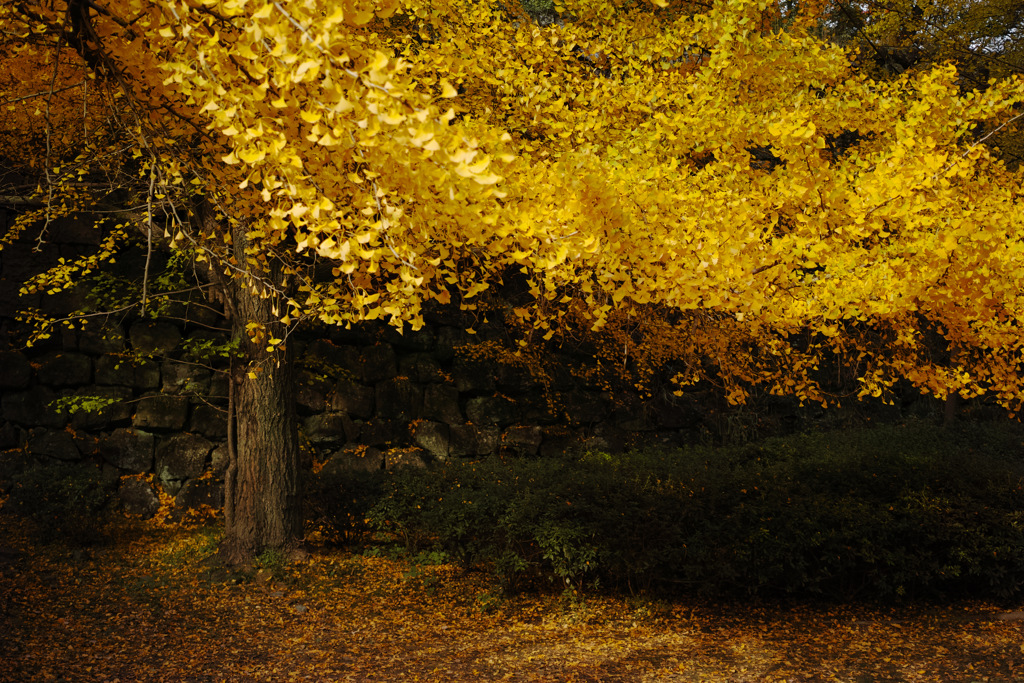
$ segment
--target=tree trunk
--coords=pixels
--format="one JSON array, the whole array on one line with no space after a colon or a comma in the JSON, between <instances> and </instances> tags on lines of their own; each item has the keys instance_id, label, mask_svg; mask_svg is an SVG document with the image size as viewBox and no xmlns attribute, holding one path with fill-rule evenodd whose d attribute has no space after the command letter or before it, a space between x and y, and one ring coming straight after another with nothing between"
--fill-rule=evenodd
<instances>
[{"instance_id":1,"label":"tree trunk","mask_svg":"<svg viewBox=\"0 0 1024 683\"><path fill-rule=\"evenodd\" d=\"M284 549L296 545L303 535L297 439L294 412L294 395L290 362L283 358L279 366L272 359L258 367L256 380L245 376L247 369L242 367L234 389L235 450L225 486L225 524L224 557L231 563L247 562L267 548Z\"/></svg>"},{"instance_id":2,"label":"tree trunk","mask_svg":"<svg viewBox=\"0 0 1024 683\"><path fill-rule=\"evenodd\" d=\"M944 402L943 426L949 427L956 423L960 400L959 394L955 393L949 393Z\"/></svg>"},{"instance_id":3,"label":"tree trunk","mask_svg":"<svg viewBox=\"0 0 1024 683\"><path fill-rule=\"evenodd\" d=\"M268 353L266 338L251 340L246 325L251 322L263 324L268 338L277 332L283 337L283 330L273 306L274 298L262 298L253 292L250 285L241 280L233 283L233 333L247 362L236 362L232 372L229 429L234 428L233 439L229 439L229 451L234 446L225 480L225 535L221 550L222 559L231 564L247 563L266 549L288 549L296 547L303 535L303 523L296 419L292 354L287 348Z\"/></svg>"}]
</instances>

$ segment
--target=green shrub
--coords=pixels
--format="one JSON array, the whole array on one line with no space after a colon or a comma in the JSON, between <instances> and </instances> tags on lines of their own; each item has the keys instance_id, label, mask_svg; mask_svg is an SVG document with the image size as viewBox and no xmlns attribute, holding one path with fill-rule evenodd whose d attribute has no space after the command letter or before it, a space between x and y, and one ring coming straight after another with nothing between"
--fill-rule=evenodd
<instances>
[{"instance_id":1,"label":"green shrub","mask_svg":"<svg viewBox=\"0 0 1024 683\"><path fill-rule=\"evenodd\" d=\"M318 473L308 475L305 484L305 506L308 526L320 532L329 540L348 542L360 541L371 530L366 522L369 511L380 499L384 492L383 472L352 471L333 467L329 464Z\"/></svg>"},{"instance_id":2,"label":"green shrub","mask_svg":"<svg viewBox=\"0 0 1024 683\"><path fill-rule=\"evenodd\" d=\"M102 541L105 536L104 528L108 520L108 507L116 480L104 480L100 468L87 465L70 465L37 463L14 476L9 499L4 507L31 520L39 540L45 543L60 542L76 545L89 545Z\"/></svg>"},{"instance_id":3,"label":"green shrub","mask_svg":"<svg viewBox=\"0 0 1024 683\"><path fill-rule=\"evenodd\" d=\"M285 578L287 565L287 557L281 550L272 548L266 548L262 552L253 562L253 568L256 573L255 575L258 581L263 577L267 580L280 581Z\"/></svg>"},{"instance_id":4,"label":"green shrub","mask_svg":"<svg viewBox=\"0 0 1024 683\"><path fill-rule=\"evenodd\" d=\"M378 533L394 534L412 552L434 546L468 566L488 567L508 589L533 576L580 588L595 581L632 588L663 587L712 594L732 593L821 595L836 598L950 594L1010 597L1020 593L1024 574L1024 465L1020 459L1021 431L1015 427L970 426L944 432L927 424L778 437L729 448L693 447L671 452L641 451L621 455L591 454L582 457L453 461L427 471L408 469L380 475L379 496L367 509L366 518Z\"/></svg>"}]
</instances>

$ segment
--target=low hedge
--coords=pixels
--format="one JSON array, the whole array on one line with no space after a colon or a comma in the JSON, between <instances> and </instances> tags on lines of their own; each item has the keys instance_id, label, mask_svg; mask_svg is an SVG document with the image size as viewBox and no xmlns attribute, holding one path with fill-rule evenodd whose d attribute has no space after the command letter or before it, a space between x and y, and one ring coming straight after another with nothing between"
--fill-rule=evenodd
<instances>
[{"instance_id":1,"label":"low hedge","mask_svg":"<svg viewBox=\"0 0 1024 683\"><path fill-rule=\"evenodd\" d=\"M342 499L332 517L329 505L321 505L321 517L340 530L361 524L401 539L411 551L435 546L468 566L487 566L511 589L528 577L545 576L577 587L598 581L629 587L661 587L710 594L819 595L837 598L948 595L1015 596L1024 580L1024 467L1021 457L1021 432L1014 426L979 425L947 431L925 424L772 438L740 447L635 452L622 455L591 453L581 457L452 461L427 470L404 469L346 482L344 472L317 488L321 500Z\"/></svg>"},{"instance_id":2,"label":"low hedge","mask_svg":"<svg viewBox=\"0 0 1024 683\"><path fill-rule=\"evenodd\" d=\"M4 510L20 515L32 522L36 538L43 543L60 543L85 546L106 541L106 529L113 492L116 486L116 478L104 477L100 467L57 464L34 463L12 477L9 495L3 506Z\"/></svg>"}]
</instances>

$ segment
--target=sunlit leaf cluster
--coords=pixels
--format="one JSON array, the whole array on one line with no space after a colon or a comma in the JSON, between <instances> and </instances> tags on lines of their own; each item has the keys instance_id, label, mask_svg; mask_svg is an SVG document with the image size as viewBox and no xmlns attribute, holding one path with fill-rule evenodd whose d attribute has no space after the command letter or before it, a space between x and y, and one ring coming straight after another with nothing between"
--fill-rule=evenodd
<instances>
[{"instance_id":1,"label":"sunlit leaf cluster","mask_svg":"<svg viewBox=\"0 0 1024 683\"><path fill-rule=\"evenodd\" d=\"M568 0L551 5L557 20L538 22L538 7L467 0L417 1L117 0L99 8L79 3L18 2L1 9L9 55L27 50L39 64L77 60L74 75L52 70L53 83L96 74L105 123L86 125L74 99L45 127L25 109L48 72L4 85L12 130L85 132L49 166L76 164L76 183L43 182L35 196L53 212L84 183L110 182L88 196L135 206L128 218L148 236L191 251L213 271L273 300L275 316L288 328L308 318L336 324L379 318L418 328L426 300L474 309L478 297L513 283L521 292L509 305L513 320L548 339L580 324L598 331L610 321L659 315L681 365L680 385L717 381L739 402L750 384L816 401L830 400L817 372L835 359L857 368L862 395L881 395L901 377L936 395L991 393L1012 409L1021 403L1021 177L1001 163L991 137L1018 117L1024 88L1017 78L991 82L983 92L967 91L948 64L875 81L854 52L820 39L819 7L810 6L784 16L768 1L732 0L709 7L664 0L650 3ZM253 320L250 333L274 349L288 338ZM89 31L75 23L84 11Z\"/></svg>"}]
</instances>

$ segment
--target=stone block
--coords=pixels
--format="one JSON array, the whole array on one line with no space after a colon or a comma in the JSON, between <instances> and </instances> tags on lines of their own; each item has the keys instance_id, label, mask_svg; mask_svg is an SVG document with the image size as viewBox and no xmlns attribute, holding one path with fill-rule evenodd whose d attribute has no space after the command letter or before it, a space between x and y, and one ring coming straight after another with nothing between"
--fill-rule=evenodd
<instances>
[{"instance_id":1,"label":"stone block","mask_svg":"<svg viewBox=\"0 0 1024 683\"><path fill-rule=\"evenodd\" d=\"M323 372L338 380L345 380L353 382L359 377L359 357L360 347L347 344L338 344L325 340L318 340L309 344L310 368L315 364L322 368Z\"/></svg>"},{"instance_id":2,"label":"stone block","mask_svg":"<svg viewBox=\"0 0 1024 683\"><path fill-rule=\"evenodd\" d=\"M0 256L0 267L2 267L2 277L0 283L9 283L16 296L20 284L26 282L44 269L57 265L60 254L57 246L48 241L38 245L33 241L24 240L6 244ZM18 309L18 301L16 297L8 310L14 311Z\"/></svg>"},{"instance_id":3,"label":"stone block","mask_svg":"<svg viewBox=\"0 0 1024 683\"><path fill-rule=\"evenodd\" d=\"M431 355L424 353L415 353L401 358L399 362L399 374L408 377L417 383L432 383L444 381L440 363Z\"/></svg>"},{"instance_id":4,"label":"stone block","mask_svg":"<svg viewBox=\"0 0 1024 683\"><path fill-rule=\"evenodd\" d=\"M449 425L441 422L421 422L415 426L413 435L415 443L436 459L442 460L447 459L449 453L450 431Z\"/></svg>"},{"instance_id":5,"label":"stone block","mask_svg":"<svg viewBox=\"0 0 1024 683\"><path fill-rule=\"evenodd\" d=\"M176 496L181 490L185 483L183 480L173 479L158 479L160 487L167 495Z\"/></svg>"},{"instance_id":6,"label":"stone block","mask_svg":"<svg viewBox=\"0 0 1024 683\"><path fill-rule=\"evenodd\" d=\"M401 331L389 324L382 332L383 341L390 344L397 349L413 351L432 351L436 344L436 335L432 327L424 327L419 330L412 330L407 326Z\"/></svg>"},{"instance_id":7,"label":"stone block","mask_svg":"<svg viewBox=\"0 0 1024 683\"><path fill-rule=\"evenodd\" d=\"M43 384L56 387L84 385L92 381L92 361L88 356L76 352L48 353L38 360L36 375L38 381Z\"/></svg>"},{"instance_id":8,"label":"stone block","mask_svg":"<svg viewBox=\"0 0 1024 683\"><path fill-rule=\"evenodd\" d=\"M483 455L488 455L498 453L501 434L500 428L495 427L481 427L477 433L477 440L478 454Z\"/></svg>"},{"instance_id":9,"label":"stone block","mask_svg":"<svg viewBox=\"0 0 1024 683\"><path fill-rule=\"evenodd\" d=\"M443 384L432 384L424 387L423 408L423 416L430 419L451 424L459 424L463 422L463 418L459 403L459 392L454 386Z\"/></svg>"},{"instance_id":10,"label":"stone block","mask_svg":"<svg viewBox=\"0 0 1024 683\"><path fill-rule=\"evenodd\" d=\"M358 418L368 419L374 416L376 391L372 388L351 381L341 380L333 389L330 400L330 410L338 412L343 412Z\"/></svg>"},{"instance_id":11,"label":"stone block","mask_svg":"<svg viewBox=\"0 0 1024 683\"><path fill-rule=\"evenodd\" d=\"M210 370L187 362L172 360L168 360L161 363L162 392L172 394L196 394L204 396L209 394L211 378Z\"/></svg>"},{"instance_id":12,"label":"stone block","mask_svg":"<svg viewBox=\"0 0 1024 683\"><path fill-rule=\"evenodd\" d=\"M449 457L466 457L478 455L477 426L468 424L466 425L449 425Z\"/></svg>"},{"instance_id":13,"label":"stone block","mask_svg":"<svg viewBox=\"0 0 1024 683\"><path fill-rule=\"evenodd\" d=\"M576 452L566 446L570 445L562 441L543 441L539 447L538 454L541 458L559 458L565 456L567 453Z\"/></svg>"},{"instance_id":14,"label":"stone block","mask_svg":"<svg viewBox=\"0 0 1024 683\"><path fill-rule=\"evenodd\" d=\"M356 426L346 414L334 412L315 414L305 419L303 423L303 433L310 442L317 445L340 445L352 439L357 432Z\"/></svg>"},{"instance_id":15,"label":"stone block","mask_svg":"<svg viewBox=\"0 0 1024 683\"><path fill-rule=\"evenodd\" d=\"M99 435L83 430L78 430L73 433L73 438L76 446L84 458L91 458L99 456ZM111 472L116 471L116 468L110 467Z\"/></svg>"},{"instance_id":16,"label":"stone block","mask_svg":"<svg viewBox=\"0 0 1024 683\"><path fill-rule=\"evenodd\" d=\"M450 361L455 357L457 348L468 343L471 339L462 327L442 326L437 328L434 355L438 360L445 362Z\"/></svg>"},{"instance_id":17,"label":"stone block","mask_svg":"<svg viewBox=\"0 0 1024 683\"><path fill-rule=\"evenodd\" d=\"M135 362L125 357L114 355L106 355L95 359L95 383L103 385L131 387L135 385ZM159 368L156 373L159 382Z\"/></svg>"},{"instance_id":18,"label":"stone block","mask_svg":"<svg viewBox=\"0 0 1024 683\"><path fill-rule=\"evenodd\" d=\"M90 410L83 408L75 411L71 416L71 425L77 429L97 430L108 429L114 426L127 426L132 417L134 406L129 402L133 396L132 390L126 387L90 385L79 389L75 392L75 396L87 399L92 398L118 401L98 410Z\"/></svg>"},{"instance_id":19,"label":"stone block","mask_svg":"<svg viewBox=\"0 0 1024 683\"><path fill-rule=\"evenodd\" d=\"M491 371L497 390L515 395L522 394L540 386L539 375L532 373L525 365L505 363L496 363L492 366Z\"/></svg>"},{"instance_id":20,"label":"stone block","mask_svg":"<svg viewBox=\"0 0 1024 683\"><path fill-rule=\"evenodd\" d=\"M214 449L211 454L211 470L216 477L223 477L230 465L230 453L227 444L221 444Z\"/></svg>"},{"instance_id":21,"label":"stone block","mask_svg":"<svg viewBox=\"0 0 1024 683\"><path fill-rule=\"evenodd\" d=\"M211 377L209 397L212 400L227 402L229 390L229 380L226 372L214 372Z\"/></svg>"},{"instance_id":22,"label":"stone block","mask_svg":"<svg viewBox=\"0 0 1024 683\"><path fill-rule=\"evenodd\" d=\"M138 360L128 357L112 355L105 355L96 359L95 377L97 384L124 386L145 390L157 388L160 384L160 369L158 363L148 360Z\"/></svg>"},{"instance_id":23,"label":"stone block","mask_svg":"<svg viewBox=\"0 0 1024 683\"><path fill-rule=\"evenodd\" d=\"M609 415L608 422L624 430L634 432L644 432L656 430L657 426L652 414L647 411L642 403L637 402L618 407Z\"/></svg>"},{"instance_id":24,"label":"stone block","mask_svg":"<svg viewBox=\"0 0 1024 683\"><path fill-rule=\"evenodd\" d=\"M317 413L324 410L328 404L326 398L333 386L326 377L304 370L299 372L296 384L296 403L301 412L310 413Z\"/></svg>"},{"instance_id":25,"label":"stone block","mask_svg":"<svg viewBox=\"0 0 1024 683\"><path fill-rule=\"evenodd\" d=\"M20 445L21 436L21 432L12 422L0 422L0 451L15 448Z\"/></svg>"},{"instance_id":26,"label":"stone block","mask_svg":"<svg viewBox=\"0 0 1024 683\"><path fill-rule=\"evenodd\" d=\"M542 431L543 437L538 454L542 457L554 458L563 456L570 453L578 453L582 450L584 437L579 431L564 426L563 425L545 427Z\"/></svg>"},{"instance_id":27,"label":"stone block","mask_svg":"<svg viewBox=\"0 0 1024 683\"><path fill-rule=\"evenodd\" d=\"M629 433L610 425L598 425L594 429L592 434L584 438L582 446L584 450L600 451L608 453L620 453L633 444ZM646 444L663 443L667 446L667 442L661 440L656 433L646 432L642 441Z\"/></svg>"},{"instance_id":28,"label":"stone block","mask_svg":"<svg viewBox=\"0 0 1024 683\"><path fill-rule=\"evenodd\" d=\"M58 431L43 429L34 429L30 431L28 442L28 449L33 455L46 457L64 461L77 461L82 457L71 433L63 430Z\"/></svg>"},{"instance_id":29,"label":"stone block","mask_svg":"<svg viewBox=\"0 0 1024 683\"><path fill-rule=\"evenodd\" d=\"M133 388L142 390L155 389L160 385L159 365L155 362L151 361L142 361L135 364L134 371Z\"/></svg>"},{"instance_id":30,"label":"stone block","mask_svg":"<svg viewBox=\"0 0 1024 683\"><path fill-rule=\"evenodd\" d=\"M379 417L397 419L409 421L417 418L421 414L423 405L423 390L413 382L406 378L400 377L383 381L376 385L376 412Z\"/></svg>"},{"instance_id":31,"label":"stone block","mask_svg":"<svg viewBox=\"0 0 1024 683\"><path fill-rule=\"evenodd\" d=\"M610 414L611 408L606 394L576 390L558 394L558 401L569 421L575 424L592 424L602 421Z\"/></svg>"},{"instance_id":32,"label":"stone block","mask_svg":"<svg viewBox=\"0 0 1024 683\"><path fill-rule=\"evenodd\" d=\"M592 389L599 390L599 386L605 382L605 373L592 366L586 367L592 360L586 361L582 368L578 355L563 353L553 353L549 358L545 368L549 375L551 386L560 390L565 391L581 385L587 386Z\"/></svg>"},{"instance_id":33,"label":"stone block","mask_svg":"<svg viewBox=\"0 0 1024 683\"><path fill-rule=\"evenodd\" d=\"M509 450L517 456L536 456L543 440L542 428L535 426L515 426L507 429L502 436L502 450Z\"/></svg>"},{"instance_id":34,"label":"stone block","mask_svg":"<svg viewBox=\"0 0 1024 683\"><path fill-rule=\"evenodd\" d=\"M496 385L494 379L493 366L489 363L478 360L464 358L460 356L454 360L451 373L455 385L458 391L464 393L490 393L495 391Z\"/></svg>"},{"instance_id":35,"label":"stone block","mask_svg":"<svg viewBox=\"0 0 1024 683\"><path fill-rule=\"evenodd\" d=\"M135 352L143 355L166 356L173 352L181 340L181 333L178 327L169 323L146 321L138 321L131 326L129 334L132 345Z\"/></svg>"},{"instance_id":36,"label":"stone block","mask_svg":"<svg viewBox=\"0 0 1024 683\"><path fill-rule=\"evenodd\" d=\"M160 503L157 493L149 482L135 477L122 479L118 492L118 497L125 512L131 515L136 515L144 519L148 519L154 516L159 509Z\"/></svg>"},{"instance_id":37,"label":"stone block","mask_svg":"<svg viewBox=\"0 0 1024 683\"><path fill-rule=\"evenodd\" d=\"M374 419L364 423L361 428L359 439L363 444L370 446L393 446L409 442L410 436L409 423L403 420L394 420Z\"/></svg>"},{"instance_id":38,"label":"stone block","mask_svg":"<svg viewBox=\"0 0 1024 683\"><path fill-rule=\"evenodd\" d=\"M221 443L210 454L210 469L215 477L223 477L228 468L231 464L231 455L227 448L227 443Z\"/></svg>"},{"instance_id":39,"label":"stone block","mask_svg":"<svg viewBox=\"0 0 1024 683\"><path fill-rule=\"evenodd\" d=\"M560 423L564 419L552 397L542 389L535 389L517 397L520 409L520 421L526 424L535 424L548 426Z\"/></svg>"},{"instance_id":40,"label":"stone block","mask_svg":"<svg viewBox=\"0 0 1024 683\"><path fill-rule=\"evenodd\" d=\"M227 434L227 411L226 406L219 406L203 403L193 406L189 426L189 431L200 434L210 439L225 439Z\"/></svg>"},{"instance_id":41,"label":"stone block","mask_svg":"<svg viewBox=\"0 0 1024 683\"><path fill-rule=\"evenodd\" d=\"M327 377L333 380L354 380L359 363L360 348L354 346L337 344L327 339L314 339L301 352L297 352L296 356L303 367L313 373Z\"/></svg>"},{"instance_id":42,"label":"stone block","mask_svg":"<svg viewBox=\"0 0 1024 683\"><path fill-rule=\"evenodd\" d=\"M368 384L375 384L397 376L397 361L393 348L387 344L378 344L365 348L360 353L357 367L355 371L356 377L362 382Z\"/></svg>"},{"instance_id":43,"label":"stone block","mask_svg":"<svg viewBox=\"0 0 1024 683\"><path fill-rule=\"evenodd\" d=\"M390 449L385 455L385 465L386 469L393 469L410 467L417 468L426 468L429 457L426 451L415 447L413 448Z\"/></svg>"},{"instance_id":44,"label":"stone block","mask_svg":"<svg viewBox=\"0 0 1024 683\"><path fill-rule=\"evenodd\" d=\"M152 434L132 429L121 428L115 430L110 434L100 439L99 448L100 456L108 463L123 470L138 473L144 473L152 470L155 438Z\"/></svg>"},{"instance_id":45,"label":"stone block","mask_svg":"<svg viewBox=\"0 0 1024 683\"><path fill-rule=\"evenodd\" d=\"M83 215L73 215L54 219L47 228L47 239L53 243L63 245L76 244L97 246L102 242L104 231L97 228L95 220Z\"/></svg>"},{"instance_id":46,"label":"stone block","mask_svg":"<svg viewBox=\"0 0 1024 683\"><path fill-rule=\"evenodd\" d=\"M333 454L330 459L325 465L322 472L327 475L342 472L353 471L372 472L381 470L384 466L384 454L378 449L373 447L359 446L349 446Z\"/></svg>"},{"instance_id":47,"label":"stone block","mask_svg":"<svg viewBox=\"0 0 1024 683\"><path fill-rule=\"evenodd\" d=\"M188 415L189 402L187 397L181 396L160 395L142 396L137 405L136 412L133 424L134 428L153 429L180 430L184 428Z\"/></svg>"},{"instance_id":48,"label":"stone block","mask_svg":"<svg viewBox=\"0 0 1024 683\"><path fill-rule=\"evenodd\" d=\"M380 341L381 333L385 325L379 321L366 321L352 324L349 328L334 326L329 326L330 340L338 344L351 344L361 346L368 346Z\"/></svg>"},{"instance_id":49,"label":"stone block","mask_svg":"<svg viewBox=\"0 0 1024 683\"><path fill-rule=\"evenodd\" d=\"M32 376L32 368L27 359L22 353L15 351L0 351L0 389L20 389L28 386Z\"/></svg>"},{"instance_id":50,"label":"stone block","mask_svg":"<svg viewBox=\"0 0 1024 683\"><path fill-rule=\"evenodd\" d=\"M68 318L72 317L85 308L90 305L89 296L90 292L87 288L79 284L55 294L45 296L43 306L45 311L53 318ZM66 249L62 249L67 260L85 255L85 251ZM80 253L72 256L75 251Z\"/></svg>"},{"instance_id":51,"label":"stone block","mask_svg":"<svg viewBox=\"0 0 1024 683\"><path fill-rule=\"evenodd\" d=\"M105 324L88 324L78 332L76 346L79 351L92 355L118 354L125 350L126 339L122 327L116 323L110 322Z\"/></svg>"},{"instance_id":52,"label":"stone block","mask_svg":"<svg viewBox=\"0 0 1024 683\"><path fill-rule=\"evenodd\" d=\"M481 425L495 425L503 427L516 422L519 416L516 404L510 399L503 396L488 396L472 398L466 403L466 415L471 422Z\"/></svg>"},{"instance_id":53,"label":"stone block","mask_svg":"<svg viewBox=\"0 0 1024 683\"><path fill-rule=\"evenodd\" d=\"M302 349L296 349L296 356L303 365L312 368L324 365L336 364L340 364L341 347L328 339L313 339Z\"/></svg>"},{"instance_id":54,"label":"stone block","mask_svg":"<svg viewBox=\"0 0 1024 683\"><path fill-rule=\"evenodd\" d=\"M501 434L500 430L495 427L482 427L471 424L449 426L449 457L473 457L481 455L489 455L497 452Z\"/></svg>"},{"instance_id":55,"label":"stone block","mask_svg":"<svg viewBox=\"0 0 1024 683\"><path fill-rule=\"evenodd\" d=\"M5 420L26 426L62 428L67 420L67 412L52 407L53 402L59 397L47 387L35 386L24 392L8 393L0 397L0 412Z\"/></svg>"},{"instance_id":56,"label":"stone block","mask_svg":"<svg viewBox=\"0 0 1024 683\"><path fill-rule=\"evenodd\" d=\"M162 441L156 450L156 471L161 482L168 480L184 480L198 477L203 473L208 457L213 449L214 444L200 435L189 433L180 433Z\"/></svg>"},{"instance_id":57,"label":"stone block","mask_svg":"<svg viewBox=\"0 0 1024 683\"><path fill-rule=\"evenodd\" d=\"M228 326L225 316L207 300L205 296L199 293L193 292L184 306L183 318L197 325L204 325L210 327L223 327Z\"/></svg>"},{"instance_id":58,"label":"stone block","mask_svg":"<svg viewBox=\"0 0 1024 683\"><path fill-rule=\"evenodd\" d=\"M224 501L224 489L222 484L211 479L193 479L184 484L175 497L175 507L182 509L193 509L206 508L219 509L223 507Z\"/></svg>"}]
</instances>

